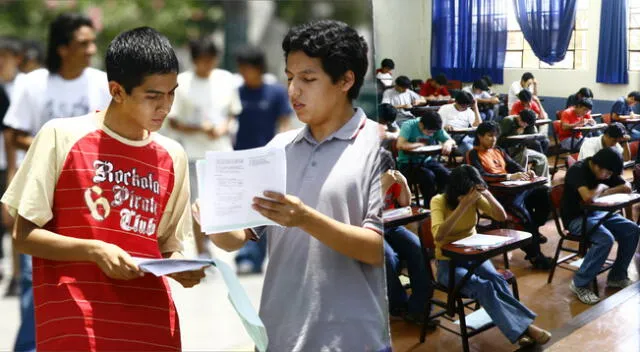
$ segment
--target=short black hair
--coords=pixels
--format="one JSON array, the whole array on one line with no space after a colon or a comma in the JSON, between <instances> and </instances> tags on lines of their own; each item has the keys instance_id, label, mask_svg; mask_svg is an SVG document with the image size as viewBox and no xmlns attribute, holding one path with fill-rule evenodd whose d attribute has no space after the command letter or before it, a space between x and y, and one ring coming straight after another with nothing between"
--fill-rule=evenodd
<instances>
[{"instance_id":1,"label":"short black hair","mask_svg":"<svg viewBox=\"0 0 640 352\"><path fill-rule=\"evenodd\" d=\"M478 79L473 82L472 87L474 89L479 89L482 91L488 91L489 89L489 88L485 80L483 79Z\"/></svg>"},{"instance_id":2,"label":"short black hair","mask_svg":"<svg viewBox=\"0 0 640 352\"><path fill-rule=\"evenodd\" d=\"M218 50L215 44L212 39L208 37L203 37L205 38L195 39L190 41L189 44L190 52L192 60L196 61L195 60L201 57L207 56L212 57L218 57Z\"/></svg>"},{"instance_id":3,"label":"short black hair","mask_svg":"<svg viewBox=\"0 0 640 352\"><path fill-rule=\"evenodd\" d=\"M612 138L616 139L621 138L625 135L626 131L625 127L620 123L618 122L612 122L612 123L608 125L606 129L604 130L604 134Z\"/></svg>"},{"instance_id":4,"label":"short black hair","mask_svg":"<svg viewBox=\"0 0 640 352\"><path fill-rule=\"evenodd\" d=\"M395 83L397 85L400 87L405 88L411 88L412 84L411 85L411 80L406 76L400 76L396 78Z\"/></svg>"},{"instance_id":5,"label":"short black hair","mask_svg":"<svg viewBox=\"0 0 640 352\"><path fill-rule=\"evenodd\" d=\"M600 167L610 171L615 175L621 175L623 168L623 160L621 155L614 148L608 147L609 148L604 148L597 152L591 159L592 162Z\"/></svg>"},{"instance_id":6,"label":"short black hair","mask_svg":"<svg viewBox=\"0 0 640 352\"><path fill-rule=\"evenodd\" d=\"M45 63L46 68L52 73L57 73L61 67L62 59L58 53L58 48L61 46L68 45L73 39L73 35L76 30L82 27L86 26L94 28L93 24L90 18L85 15L77 13L62 13L50 24L46 58Z\"/></svg>"},{"instance_id":7,"label":"short black hair","mask_svg":"<svg viewBox=\"0 0 640 352\"><path fill-rule=\"evenodd\" d=\"M531 79L534 79L534 75L530 72L525 72L521 77L521 81L525 81L525 82Z\"/></svg>"},{"instance_id":8,"label":"short black hair","mask_svg":"<svg viewBox=\"0 0 640 352\"><path fill-rule=\"evenodd\" d=\"M490 87L494 84L493 83L491 76L487 75L484 75L480 78L485 81L488 87Z\"/></svg>"},{"instance_id":9,"label":"short black hair","mask_svg":"<svg viewBox=\"0 0 640 352\"><path fill-rule=\"evenodd\" d=\"M395 121L396 120L397 110L393 105L387 103L383 103L378 106L378 118L380 123L391 123Z\"/></svg>"},{"instance_id":10,"label":"short black hair","mask_svg":"<svg viewBox=\"0 0 640 352\"><path fill-rule=\"evenodd\" d=\"M633 91L628 94L628 97L633 97L634 101L639 102L640 102L640 92L638 91Z\"/></svg>"},{"instance_id":11,"label":"short black hair","mask_svg":"<svg viewBox=\"0 0 640 352\"><path fill-rule=\"evenodd\" d=\"M519 100L523 102L530 102L532 99L532 93L527 89L522 89L517 95Z\"/></svg>"},{"instance_id":12,"label":"short black hair","mask_svg":"<svg viewBox=\"0 0 640 352\"><path fill-rule=\"evenodd\" d=\"M443 86L446 86L448 83L448 81L445 75L441 73L437 75L433 78L435 82Z\"/></svg>"},{"instance_id":13,"label":"short black hair","mask_svg":"<svg viewBox=\"0 0 640 352\"><path fill-rule=\"evenodd\" d=\"M11 36L0 36L0 50L8 51L9 52L16 56L21 56L23 53L23 47L22 43L18 38Z\"/></svg>"},{"instance_id":14,"label":"short black hair","mask_svg":"<svg viewBox=\"0 0 640 352\"><path fill-rule=\"evenodd\" d=\"M419 122L422 123L423 127L428 130L438 130L442 129L442 124L443 124L441 116L435 111L425 111L421 116Z\"/></svg>"},{"instance_id":15,"label":"short black hair","mask_svg":"<svg viewBox=\"0 0 640 352\"><path fill-rule=\"evenodd\" d=\"M395 68L395 64L393 60L388 58L384 58L381 63L381 67L385 67L390 69L394 69Z\"/></svg>"},{"instance_id":16,"label":"short black hair","mask_svg":"<svg viewBox=\"0 0 640 352\"><path fill-rule=\"evenodd\" d=\"M474 140L474 145L479 145L479 137L481 137L488 133L493 133L497 135L498 137L500 133L500 129L499 124L493 121L486 121L481 123L477 126L475 139Z\"/></svg>"},{"instance_id":17,"label":"short black hair","mask_svg":"<svg viewBox=\"0 0 640 352\"><path fill-rule=\"evenodd\" d=\"M535 121L537 118L536 114L533 110L529 109L524 109L518 114L520 118L523 122L524 122L529 126L534 125Z\"/></svg>"},{"instance_id":18,"label":"short black hair","mask_svg":"<svg viewBox=\"0 0 640 352\"><path fill-rule=\"evenodd\" d=\"M451 210L455 209L459 204L458 198L467 194L472 188L480 186L487 189L487 185L476 168L470 165L460 165L452 170L448 178L448 182L445 189L444 195L447 206Z\"/></svg>"},{"instance_id":19,"label":"short black hair","mask_svg":"<svg viewBox=\"0 0 640 352\"><path fill-rule=\"evenodd\" d=\"M455 97L455 102L458 104L465 105L469 105L473 104L474 100L473 96L469 92L465 91L460 91Z\"/></svg>"},{"instance_id":20,"label":"short black hair","mask_svg":"<svg viewBox=\"0 0 640 352\"><path fill-rule=\"evenodd\" d=\"M235 56L237 65L247 65L255 67L259 69L263 72L267 71L266 70L266 62L265 55L262 49L255 46L247 45L249 46L244 46L238 49Z\"/></svg>"},{"instance_id":21,"label":"short black hair","mask_svg":"<svg viewBox=\"0 0 640 352\"><path fill-rule=\"evenodd\" d=\"M587 87L581 87L576 94L581 96L583 98L593 98L593 93L591 89Z\"/></svg>"},{"instance_id":22,"label":"short black hair","mask_svg":"<svg viewBox=\"0 0 640 352\"><path fill-rule=\"evenodd\" d=\"M368 46L364 38L354 29L343 22L332 20L317 20L291 28L283 40L282 47L286 59L291 52L303 51L307 56L320 59L324 70L332 79L334 84L349 71L354 72L355 82L348 92L348 98L352 100L357 98L364 81L368 66L368 60L367 56Z\"/></svg>"},{"instance_id":23,"label":"short black hair","mask_svg":"<svg viewBox=\"0 0 640 352\"><path fill-rule=\"evenodd\" d=\"M122 85L128 95L133 89L141 84L146 76L157 74L178 73L180 68L174 51L168 39L163 35L151 27L139 27L119 34L109 45L106 54L105 63L108 80L117 82Z\"/></svg>"},{"instance_id":24,"label":"short black hair","mask_svg":"<svg viewBox=\"0 0 640 352\"><path fill-rule=\"evenodd\" d=\"M581 99L576 102L575 107L584 107L590 110L593 108L593 103L591 99L587 98L583 99Z\"/></svg>"}]
</instances>

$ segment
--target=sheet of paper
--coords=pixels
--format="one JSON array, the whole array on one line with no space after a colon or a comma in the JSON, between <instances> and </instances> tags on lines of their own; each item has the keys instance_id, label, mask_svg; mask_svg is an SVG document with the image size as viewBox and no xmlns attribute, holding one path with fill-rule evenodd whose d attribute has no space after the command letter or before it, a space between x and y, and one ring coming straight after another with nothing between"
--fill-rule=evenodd
<instances>
[{"instance_id":1,"label":"sheet of paper","mask_svg":"<svg viewBox=\"0 0 640 352\"><path fill-rule=\"evenodd\" d=\"M472 313L465 316L466 325L471 328L476 330L485 326L492 323L492 319L486 312L483 307ZM461 321L457 320L453 323L459 325Z\"/></svg>"},{"instance_id":2,"label":"sheet of paper","mask_svg":"<svg viewBox=\"0 0 640 352\"><path fill-rule=\"evenodd\" d=\"M597 203L618 203L625 202L638 197L640 195L636 194L616 193L617 194L613 194L601 197L595 198L593 201Z\"/></svg>"},{"instance_id":3,"label":"sheet of paper","mask_svg":"<svg viewBox=\"0 0 640 352\"><path fill-rule=\"evenodd\" d=\"M209 260L174 259L154 259L135 257L133 259L142 271L150 273L156 276L161 276L180 272L198 270L214 264Z\"/></svg>"},{"instance_id":4,"label":"sheet of paper","mask_svg":"<svg viewBox=\"0 0 640 352\"><path fill-rule=\"evenodd\" d=\"M452 243L453 245L471 247L475 247L494 246L499 245L510 240L510 238L505 236L501 236L478 234L473 235L465 238Z\"/></svg>"},{"instance_id":5,"label":"sheet of paper","mask_svg":"<svg viewBox=\"0 0 640 352\"><path fill-rule=\"evenodd\" d=\"M515 180L511 181L504 181L500 182L501 184L506 185L525 185L529 183L530 183L530 181L520 180Z\"/></svg>"},{"instance_id":6,"label":"sheet of paper","mask_svg":"<svg viewBox=\"0 0 640 352\"><path fill-rule=\"evenodd\" d=\"M442 149L442 146L438 145L426 145L428 146L424 146L416 148L411 151L415 152L424 152L437 151Z\"/></svg>"},{"instance_id":7,"label":"sheet of paper","mask_svg":"<svg viewBox=\"0 0 640 352\"><path fill-rule=\"evenodd\" d=\"M412 209L410 206L406 206L408 207L405 207L394 209L387 210L383 211L383 220L389 220L396 219L402 217L407 216L412 214Z\"/></svg>"},{"instance_id":8,"label":"sheet of paper","mask_svg":"<svg viewBox=\"0 0 640 352\"><path fill-rule=\"evenodd\" d=\"M160 276L180 272L200 269L204 267L213 266L219 270L226 285L228 290L228 298L249 335L252 339L259 351L266 351L268 344L268 338L265 327L244 289L239 282L235 273L227 264L222 261L215 259L208 260L194 259L154 259L134 257L141 270Z\"/></svg>"},{"instance_id":9,"label":"sheet of paper","mask_svg":"<svg viewBox=\"0 0 640 352\"><path fill-rule=\"evenodd\" d=\"M197 163L199 194L201 213L201 225L204 233L216 233L265 225L277 225L251 208L253 197L263 197L263 191L272 191L286 194L286 157L284 148L268 147L261 147L242 151L224 152L207 152L205 160Z\"/></svg>"}]
</instances>

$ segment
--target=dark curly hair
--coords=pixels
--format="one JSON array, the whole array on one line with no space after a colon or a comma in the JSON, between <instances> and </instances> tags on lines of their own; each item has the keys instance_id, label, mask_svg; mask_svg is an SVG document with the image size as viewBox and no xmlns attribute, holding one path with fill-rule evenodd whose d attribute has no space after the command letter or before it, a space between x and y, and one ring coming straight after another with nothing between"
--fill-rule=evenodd
<instances>
[{"instance_id":1,"label":"dark curly hair","mask_svg":"<svg viewBox=\"0 0 640 352\"><path fill-rule=\"evenodd\" d=\"M352 100L357 98L361 89L368 66L368 60L367 56L368 48L366 41L353 28L342 22L333 20L318 20L291 28L283 40L282 45L286 59L291 52L302 51L308 56L321 59L323 70L332 78L333 84L342 78L347 71L353 71L355 78L354 84L348 92L348 97Z\"/></svg>"}]
</instances>

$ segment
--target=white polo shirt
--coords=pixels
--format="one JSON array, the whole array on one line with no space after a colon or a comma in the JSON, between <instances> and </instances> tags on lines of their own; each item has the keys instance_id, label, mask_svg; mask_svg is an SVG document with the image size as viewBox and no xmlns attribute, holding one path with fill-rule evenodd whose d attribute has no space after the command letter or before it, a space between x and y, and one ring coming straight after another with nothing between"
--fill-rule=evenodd
<instances>
[{"instance_id":1,"label":"white polo shirt","mask_svg":"<svg viewBox=\"0 0 640 352\"><path fill-rule=\"evenodd\" d=\"M594 155L599 151L604 148L602 141L602 136L597 136L595 137L585 138L581 146L579 153L578 160L582 160L586 158L590 157ZM622 146L618 143L611 148L613 148L622 155L623 151Z\"/></svg>"}]
</instances>

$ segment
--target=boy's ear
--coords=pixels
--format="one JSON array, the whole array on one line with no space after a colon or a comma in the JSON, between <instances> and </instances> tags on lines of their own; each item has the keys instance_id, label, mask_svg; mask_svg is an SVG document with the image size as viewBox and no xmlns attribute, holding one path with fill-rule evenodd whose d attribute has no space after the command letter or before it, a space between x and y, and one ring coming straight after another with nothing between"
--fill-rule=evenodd
<instances>
[{"instance_id":1,"label":"boy's ear","mask_svg":"<svg viewBox=\"0 0 640 352\"><path fill-rule=\"evenodd\" d=\"M125 90L124 87L117 82L115 81L109 81L109 91L113 99L116 103L122 103L127 95L128 95Z\"/></svg>"},{"instance_id":2,"label":"boy's ear","mask_svg":"<svg viewBox=\"0 0 640 352\"><path fill-rule=\"evenodd\" d=\"M346 93L352 88L355 83L355 75L353 71L349 70L343 74L341 81L341 90Z\"/></svg>"}]
</instances>

